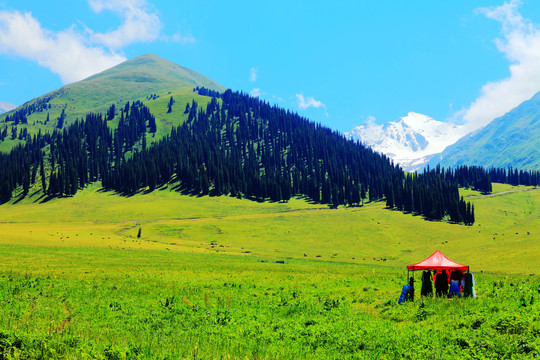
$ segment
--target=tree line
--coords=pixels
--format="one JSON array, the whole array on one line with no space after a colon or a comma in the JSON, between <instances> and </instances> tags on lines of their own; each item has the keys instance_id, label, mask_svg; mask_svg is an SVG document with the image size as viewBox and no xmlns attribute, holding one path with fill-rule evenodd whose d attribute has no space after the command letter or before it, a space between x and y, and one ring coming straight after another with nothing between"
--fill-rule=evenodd
<instances>
[{"instance_id":1,"label":"tree line","mask_svg":"<svg viewBox=\"0 0 540 360\"><path fill-rule=\"evenodd\" d=\"M22 196L27 196L29 186L35 184L39 172L40 186L44 194L52 197L74 195L78 190L91 183L98 181L107 181L113 167L122 163L127 154L146 144L146 133L155 131L155 119L146 106L138 101L131 103L128 102L120 112L119 126L113 131L108 125L109 116L105 118L100 114L87 114L84 120L77 120L69 127L46 134L39 132L22 144L16 146L7 154L0 154L0 203L8 202L17 187L22 187Z\"/></svg>"},{"instance_id":2,"label":"tree line","mask_svg":"<svg viewBox=\"0 0 540 360\"><path fill-rule=\"evenodd\" d=\"M102 184L106 187L129 195L144 189L152 190L171 181L178 182L183 191L200 195L229 195L257 200L286 201L294 196L305 196L313 201L335 207L340 205L357 206L363 204L364 200L376 201L386 198L388 208L420 214L429 219L438 220L448 216L451 221L469 224L474 223L474 208L459 197L458 186L454 180L450 181L435 171L409 177L387 158L376 153L357 142L345 139L341 134L285 110L244 94L227 90L221 97L221 102L214 97L204 110L194 101L187 108L188 120L150 148L143 150L115 168L111 181Z\"/></svg>"},{"instance_id":3,"label":"tree line","mask_svg":"<svg viewBox=\"0 0 540 360\"><path fill-rule=\"evenodd\" d=\"M204 110L194 100L186 108L187 120L179 126L172 128L170 134L150 146L146 145L146 136L156 131L155 118L144 104L139 101L127 104L117 112L113 106L104 114L92 114L48 135L39 133L7 154L0 154L0 202L8 202L16 188L21 187L24 197L31 185L36 184L49 196L70 196L88 184L101 180L102 187L124 194L133 194L142 190L151 191L165 184L175 184L184 192L201 195L226 195L261 201L286 201L292 197L299 196L334 207L341 205L358 206L367 201L385 200L388 208L421 215L433 220L448 219L454 223L474 224L474 207L459 196L458 186L470 187L486 192L491 191L491 177L495 175L508 180L527 181L538 181L538 172L503 171L499 169L486 170L479 167L461 167L453 170L437 168L407 175L387 158L338 133L289 111L244 94L228 90L218 98L213 97ZM115 130L107 122L117 116L121 117Z\"/></svg>"}]
</instances>

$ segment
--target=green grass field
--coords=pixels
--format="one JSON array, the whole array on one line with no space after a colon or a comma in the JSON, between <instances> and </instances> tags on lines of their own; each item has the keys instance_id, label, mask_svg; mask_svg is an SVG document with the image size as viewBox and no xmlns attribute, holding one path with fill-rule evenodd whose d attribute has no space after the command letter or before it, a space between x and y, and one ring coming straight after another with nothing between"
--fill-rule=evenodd
<instances>
[{"instance_id":1,"label":"green grass field","mask_svg":"<svg viewBox=\"0 0 540 360\"><path fill-rule=\"evenodd\" d=\"M426 221L420 217L387 210L379 203L333 210L298 199L285 203L260 203L226 197L185 197L169 189L127 198L101 191L96 185L80 192L73 198L55 199L42 203L39 192L19 202L0 206L0 358L93 358L126 359L138 358L237 359L404 358L432 359L455 358L534 358L540 355L540 258L540 189L494 184L494 195L486 196L465 189L462 194L474 202L477 221L473 227ZM438 249L455 261L470 265L476 279L478 299L427 299L396 305L407 274L405 266L422 260Z\"/></svg>"}]
</instances>

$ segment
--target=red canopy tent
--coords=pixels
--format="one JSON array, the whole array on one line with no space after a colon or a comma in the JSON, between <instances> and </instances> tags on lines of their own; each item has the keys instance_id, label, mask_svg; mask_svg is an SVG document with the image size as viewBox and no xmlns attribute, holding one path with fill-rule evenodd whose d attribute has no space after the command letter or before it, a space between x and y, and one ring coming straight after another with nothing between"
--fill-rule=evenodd
<instances>
[{"instance_id":1,"label":"red canopy tent","mask_svg":"<svg viewBox=\"0 0 540 360\"><path fill-rule=\"evenodd\" d=\"M453 261L448 258L438 250L433 253L433 254L423 261L416 264L410 265L407 266L407 269L412 271L419 270L455 270L468 271L470 266L460 264Z\"/></svg>"}]
</instances>

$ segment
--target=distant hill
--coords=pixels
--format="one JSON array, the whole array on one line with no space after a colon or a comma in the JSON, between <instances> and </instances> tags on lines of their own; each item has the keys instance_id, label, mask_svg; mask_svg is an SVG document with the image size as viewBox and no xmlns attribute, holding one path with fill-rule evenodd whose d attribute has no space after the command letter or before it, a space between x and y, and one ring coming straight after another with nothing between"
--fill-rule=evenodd
<instances>
[{"instance_id":1,"label":"distant hill","mask_svg":"<svg viewBox=\"0 0 540 360\"><path fill-rule=\"evenodd\" d=\"M496 119L483 128L461 139L453 145L450 146L440 154L434 156L429 162L430 167L440 164L446 167L464 165L474 165L488 167L501 167L505 168L512 167L527 170L540 170L540 93L538 93L529 100L524 102L503 116Z\"/></svg>"},{"instance_id":2,"label":"distant hill","mask_svg":"<svg viewBox=\"0 0 540 360\"><path fill-rule=\"evenodd\" d=\"M360 141L374 150L387 156L402 167L406 171L415 171L421 169L433 154L440 153L449 145L454 143L464 135L463 127L448 123L438 121L420 113L409 112L406 116L392 122L388 122L383 125L368 122L356 127L350 132L346 133L347 137Z\"/></svg>"},{"instance_id":3,"label":"distant hill","mask_svg":"<svg viewBox=\"0 0 540 360\"><path fill-rule=\"evenodd\" d=\"M66 125L90 112L97 112L104 113L113 103L117 107L123 106L126 102L139 100L143 101L152 100L166 96L188 94L192 95L193 88L198 86L221 92L225 91L224 87L207 77L192 70L152 54L147 54L136 57L105 71L78 82L70 84L27 102L19 107L18 111L24 111L29 123L37 121L44 124L48 113L50 120L49 126L56 126L56 120L64 111ZM0 115L1 123L9 113Z\"/></svg>"},{"instance_id":4,"label":"distant hill","mask_svg":"<svg viewBox=\"0 0 540 360\"><path fill-rule=\"evenodd\" d=\"M10 111L16 108L17 106L6 102L0 101L0 114L6 112Z\"/></svg>"}]
</instances>

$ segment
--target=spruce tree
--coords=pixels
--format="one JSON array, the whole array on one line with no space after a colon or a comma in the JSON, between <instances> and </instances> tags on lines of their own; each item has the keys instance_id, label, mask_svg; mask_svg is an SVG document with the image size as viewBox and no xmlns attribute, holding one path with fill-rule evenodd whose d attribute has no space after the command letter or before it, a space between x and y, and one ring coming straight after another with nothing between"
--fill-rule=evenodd
<instances>
[{"instance_id":1,"label":"spruce tree","mask_svg":"<svg viewBox=\"0 0 540 360\"><path fill-rule=\"evenodd\" d=\"M42 186L43 193L46 193L46 188L47 190L46 183L45 172L44 167L44 163L43 156L41 156L40 161L40 174Z\"/></svg>"},{"instance_id":2,"label":"spruce tree","mask_svg":"<svg viewBox=\"0 0 540 360\"><path fill-rule=\"evenodd\" d=\"M116 110L115 105L116 104L112 104L109 108L107 114L107 120L109 120L109 121L114 119Z\"/></svg>"},{"instance_id":3,"label":"spruce tree","mask_svg":"<svg viewBox=\"0 0 540 360\"><path fill-rule=\"evenodd\" d=\"M167 113L171 113L172 111L172 107L174 103L174 100L172 95L171 95L168 105L168 109Z\"/></svg>"}]
</instances>

